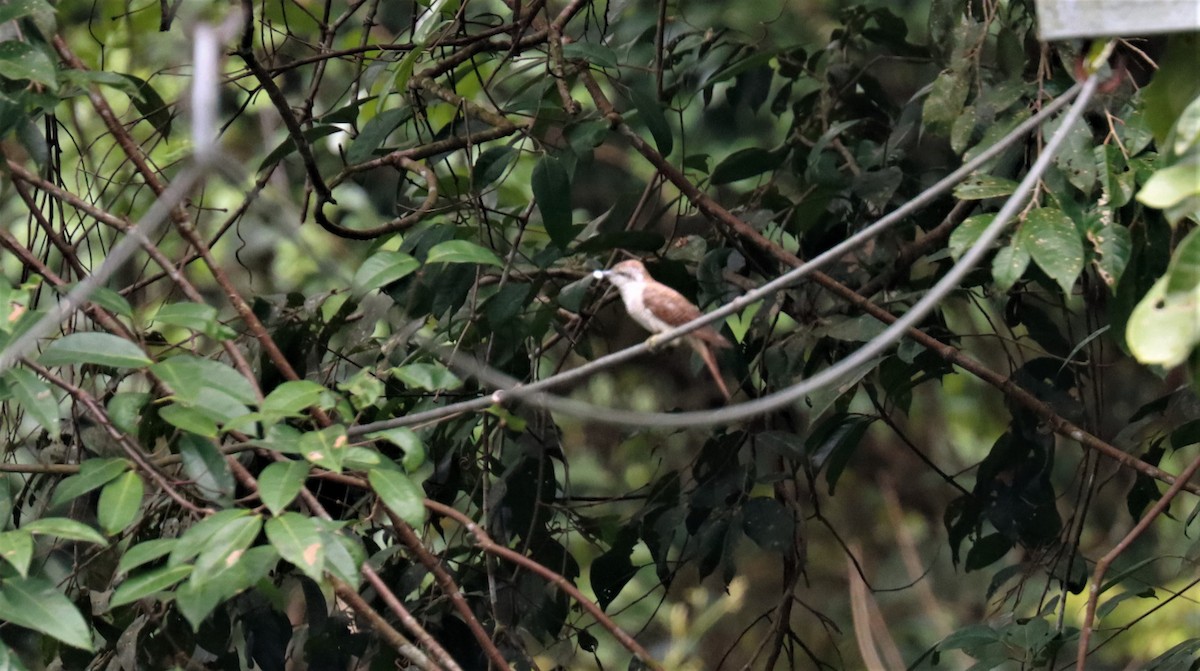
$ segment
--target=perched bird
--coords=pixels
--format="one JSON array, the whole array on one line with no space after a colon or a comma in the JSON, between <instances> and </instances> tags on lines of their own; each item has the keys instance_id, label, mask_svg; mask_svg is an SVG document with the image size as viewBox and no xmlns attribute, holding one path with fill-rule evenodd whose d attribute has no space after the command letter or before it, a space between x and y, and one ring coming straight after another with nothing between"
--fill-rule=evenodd
<instances>
[{"instance_id":1,"label":"perched bird","mask_svg":"<svg viewBox=\"0 0 1200 671\"><path fill-rule=\"evenodd\" d=\"M597 278L607 279L618 289L628 314L638 323L653 334L658 334L691 321L701 316L700 310L677 291L653 279L639 260L626 260L607 270L597 270L592 274ZM704 362L725 399L729 400L730 396L711 348L729 348L731 343L710 326L705 326L681 338L697 352Z\"/></svg>"}]
</instances>

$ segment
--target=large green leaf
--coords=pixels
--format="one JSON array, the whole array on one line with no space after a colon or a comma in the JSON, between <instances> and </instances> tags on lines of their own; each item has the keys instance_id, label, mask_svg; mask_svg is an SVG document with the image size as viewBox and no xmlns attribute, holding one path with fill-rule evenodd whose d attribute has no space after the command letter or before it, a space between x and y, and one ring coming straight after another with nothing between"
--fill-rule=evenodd
<instances>
[{"instance_id":1,"label":"large green leaf","mask_svg":"<svg viewBox=\"0 0 1200 671\"><path fill-rule=\"evenodd\" d=\"M0 558L12 565L22 577L27 576L33 553L33 539L31 533L23 529L18 529L0 533Z\"/></svg>"},{"instance_id":2,"label":"large green leaf","mask_svg":"<svg viewBox=\"0 0 1200 671\"><path fill-rule=\"evenodd\" d=\"M331 471L340 472L347 452L348 442L345 426L335 425L318 431L311 431L303 434L300 438L300 452L306 460L313 464Z\"/></svg>"},{"instance_id":3,"label":"large green leaf","mask_svg":"<svg viewBox=\"0 0 1200 671\"><path fill-rule=\"evenodd\" d=\"M140 476L134 471L127 471L103 487L99 498L97 512L97 518L101 526L108 534L113 535L125 530L136 518L141 505L144 493L144 484Z\"/></svg>"},{"instance_id":4,"label":"large green leaf","mask_svg":"<svg viewBox=\"0 0 1200 671\"><path fill-rule=\"evenodd\" d=\"M426 264L441 263L475 263L503 267L504 263L495 253L473 242L465 240L449 240L435 245L430 249L426 258Z\"/></svg>"},{"instance_id":5,"label":"large green leaf","mask_svg":"<svg viewBox=\"0 0 1200 671\"><path fill-rule=\"evenodd\" d=\"M308 477L311 469L308 463L300 461L285 461L271 464L264 468L258 479L259 495L263 503L275 515L281 514L299 493Z\"/></svg>"},{"instance_id":6,"label":"large green leaf","mask_svg":"<svg viewBox=\"0 0 1200 671\"><path fill-rule=\"evenodd\" d=\"M376 253L364 261L355 273L352 284L356 296L360 296L370 291L382 288L410 274L420 267L420 263L410 255L401 252L391 251L384 251Z\"/></svg>"},{"instance_id":7,"label":"large green leaf","mask_svg":"<svg viewBox=\"0 0 1200 671\"><path fill-rule=\"evenodd\" d=\"M217 579L239 561L242 555L258 536L263 524L262 518L256 514L232 520L225 524L213 534L207 545L196 558L194 563L195 569L190 580L198 585Z\"/></svg>"},{"instance_id":8,"label":"large green leaf","mask_svg":"<svg viewBox=\"0 0 1200 671\"><path fill-rule=\"evenodd\" d=\"M212 442L198 436L185 435L180 438L178 446L185 474L192 481L205 497L211 500L223 500L231 495L234 487L234 478L229 464L225 457Z\"/></svg>"},{"instance_id":9,"label":"large green leaf","mask_svg":"<svg viewBox=\"0 0 1200 671\"><path fill-rule=\"evenodd\" d=\"M993 277L999 290L1006 293L1024 273L1031 259L1029 252L1019 244L1019 239L1014 239L1012 243L998 251L993 260L992 269Z\"/></svg>"},{"instance_id":10,"label":"large green leaf","mask_svg":"<svg viewBox=\"0 0 1200 671\"><path fill-rule=\"evenodd\" d=\"M147 540L132 546L122 555L117 568L117 573L124 573L169 554L179 542L177 538L160 538Z\"/></svg>"},{"instance_id":11,"label":"large green leaf","mask_svg":"<svg viewBox=\"0 0 1200 671\"><path fill-rule=\"evenodd\" d=\"M319 403L322 395L326 392L326 388L314 382L306 380L286 381L277 387L268 394L264 400L261 409L264 414L279 417L298 417L303 415L304 410Z\"/></svg>"},{"instance_id":12,"label":"large green leaf","mask_svg":"<svg viewBox=\"0 0 1200 671\"><path fill-rule=\"evenodd\" d=\"M23 368L12 368L4 372L3 378L21 408L53 437L59 436L61 426L58 400L50 386L33 372Z\"/></svg>"},{"instance_id":13,"label":"large green leaf","mask_svg":"<svg viewBox=\"0 0 1200 671\"><path fill-rule=\"evenodd\" d=\"M1022 248L1027 251L1036 264L1062 287L1064 293L1069 294L1084 265L1083 244L1078 230L1070 218L1060 210L1051 208L1038 208L1029 213L1019 232Z\"/></svg>"},{"instance_id":14,"label":"large green leaf","mask_svg":"<svg viewBox=\"0 0 1200 671\"><path fill-rule=\"evenodd\" d=\"M102 486L115 479L132 467L131 462L120 458L94 458L85 460L80 465L79 473L68 477L58 484L51 501L51 507L55 507Z\"/></svg>"},{"instance_id":15,"label":"large green leaf","mask_svg":"<svg viewBox=\"0 0 1200 671\"><path fill-rule=\"evenodd\" d=\"M93 364L117 368L135 368L149 365L153 363L135 343L111 334L98 332L84 332L69 334L52 342L43 352L38 362L46 366L64 366L84 364Z\"/></svg>"},{"instance_id":16,"label":"large green leaf","mask_svg":"<svg viewBox=\"0 0 1200 671\"><path fill-rule=\"evenodd\" d=\"M12 80L29 80L55 91L58 87L57 74L54 61L47 52L48 46L39 47L23 41L9 39L0 43L0 77Z\"/></svg>"},{"instance_id":17,"label":"large green leaf","mask_svg":"<svg viewBox=\"0 0 1200 671\"><path fill-rule=\"evenodd\" d=\"M629 95L640 119L646 125L654 139L659 152L665 158L673 152L673 136L664 111L666 106L659 101L654 93L646 83L633 84L629 89Z\"/></svg>"},{"instance_id":18,"label":"large green leaf","mask_svg":"<svg viewBox=\"0 0 1200 671\"><path fill-rule=\"evenodd\" d=\"M108 544L103 536L91 527L79 521L60 517L48 517L31 521L23 525L23 529L35 534L51 535L62 539L93 543L103 546Z\"/></svg>"},{"instance_id":19,"label":"large green leaf","mask_svg":"<svg viewBox=\"0 0 1200 671\"><path fill-rule=\"evenodd\" d=\"M294 565L315 581L322 582L322 573L324 566L325 551L320 529L314 520L294 512L287 512L282 515L268 520L265 526L267 536L271 543L278 551L280 556Z\"/></svg>"},{"instance_id":20,"label":"large green leaf","mask_svg":"<svg viewBox=\"0 0 1200 671\"><path fill-rule=\"evenodd\" d=\"M242 517L250 515L248 510L239 508L222 510L198 522L189 528L179 537L178 542L172 550L168 559L168 564L174 566L187 562L204 550L217 532L226 525Z\"/></svg>"},{"instance_id":21,"label":"large green leaf","mask_svg":"<svg viewBox=\"0 0 1200 671\"><path fill-rule=\"evenodd\" d=\"M179 355L154 364L149 369L152 374L166 382L174 392L179 401L192 405L200 405L203 401L201 394L204 389L211 389L244 404L252 404L258 401L253 385L235 369L223 363L190 355Z\"/></svg>"},{"instance_id":22,"label":"large green leaf","mask_svg":"<svg viewBox=\"0 0 1200 671\"><path fill-rule=\"evenodd\" d=\"M109 607L114 608L145 598L157 595L171 587L190 575L194 568L188 564L177 566L165 566L128 578L119 585L111 597Z\"/></svg>"},{"instance_id":23,"label":"large green leaf","mask_svg":"<svg viewBox=\"0 0 1200 671\"><path fill-rule=\"evenodd\" d=\"M374 152L398 126L412 116L412 108L405 107L386 109L377 114L366 123L357 137L351 142L346 150L346 161L351 164L361 163L371 158Z\"/></svg>"},{"instance_id":24,"label":"large green leaf","mask_svg":"<svg viewBox=\"0 0 1200 671\"><path fill-rule=\"evenodd\" d=\"M564 251L574 238L572 222L571 187L570 177L566 168L560 160L550 155L544 155L534 167L531 179L531 188L546 231L552 242Z\"/></svg>"},{"instance_id":25,"label":"large green leaf","mask_svg":"<svg viewBox=\"0 0 1200 671\"><path fill-rule=\"evenodd\" d=\"M426 510L424 504L424 492L407 474L392 468L377 468L369 472L368 477L371 486L384 504L412 526L420 528L426 518Z\"/></svg>"},{"instance_id":26,"label":"large green leaf","mask_svg":"<svg viewBox=\"0 0 1200 671\"><path fill-rule=\"evenodd\" d=\"M995 217L994 213L970 216L957 227L950 235L948 246L952 257L957 260L973 246L978 238L993 221Z\"/></svg>"},{"instance_id":27,"label":"large green leaf","mask_svg":"<svg viewBox=\"0 0 1200 671\"><path fill-rule=\"evenodd\" d=\"M91 630L78 610L64 594L49 581L39 577L10 577L0 583L0 619L42 633L74 647L89 651L94 650Z\"/></svg>"}]
</instances>

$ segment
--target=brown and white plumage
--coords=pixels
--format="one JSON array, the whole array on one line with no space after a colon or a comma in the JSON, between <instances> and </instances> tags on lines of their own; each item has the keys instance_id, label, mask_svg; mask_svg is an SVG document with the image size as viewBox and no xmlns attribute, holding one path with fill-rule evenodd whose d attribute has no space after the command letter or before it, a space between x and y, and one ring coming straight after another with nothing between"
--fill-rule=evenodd
<instances>
[{"instance_id":1,"label":"brown and white plumage","mask_svg":"<svg viewBox=\"0 0 1200 671\"><path fill-rule=\"evenodd\" d=\"M701 316L701 311L677 291L652 279L639 260L626 260L605 271L597 271L597 276L607 278L619 291L628 313L637 322L653 334L661 333L691 321ZM731 343L710 326L704 326L683 338L701 357L722 394L728 400L730 396L711 348L729 348Z\"/></svg>"}]
</instances>

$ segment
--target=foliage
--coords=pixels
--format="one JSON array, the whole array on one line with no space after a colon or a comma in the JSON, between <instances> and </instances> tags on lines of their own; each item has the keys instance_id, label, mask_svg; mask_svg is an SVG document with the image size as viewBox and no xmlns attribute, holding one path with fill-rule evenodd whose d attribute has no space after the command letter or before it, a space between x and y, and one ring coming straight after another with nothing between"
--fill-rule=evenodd
<instances>
[{"instance_id":1,"label":"foliage","mask_svg":"<svg viewBox=\"0 0 1200 671\"><path fill-rule=\"evenodd\" d=\"M906 15L877 3L747 7L738 3L533 2L338 2L141 3L25 0L0 6L0 134L4 156L0 346L4 438L0 517L0 668L127 668L391 668L836 668L866 665L1055 667L1072 654L1152 668L1189 668L1200 649L1181 624L1155 649L1137 645L1152 610L1191 601L1173 571L1196 565L1185 534L1195 514L1163 515L1198 462L1200 411L1194 388L1200 341L1200 91L1179 91L1186 48L1166 48L1159 80L1142 90L1141 58L1161 43L1122 44L1111 61L1038 44L1031 2L931 3ZM501 395L469 361L529 385L643 338L590 273L628 254L644 258L653 275L709 310L824 252L1000 142L1095 68L1109 84L1074 127L1058 112L942 196L798 285L751 303L720 325L737 345L720 354L738 403L793 388L873 339L975 248L1052 136L1066 137L1018 218L977 268L903 342L793 407L718 425L669 431L548 411L535 396ZM650 413L712 408L718 399L698 362L682 349L658 351L554 390L577 401ZM1099 621L1080 619L1082 591L1114 546L1115 570L1091 597ZM222 61L190 49L224 39ZM83 303L59 319L55 306L82 292ZM140 244L128 263L119 257L125 240Z\"/></svg>"}]
</instances>

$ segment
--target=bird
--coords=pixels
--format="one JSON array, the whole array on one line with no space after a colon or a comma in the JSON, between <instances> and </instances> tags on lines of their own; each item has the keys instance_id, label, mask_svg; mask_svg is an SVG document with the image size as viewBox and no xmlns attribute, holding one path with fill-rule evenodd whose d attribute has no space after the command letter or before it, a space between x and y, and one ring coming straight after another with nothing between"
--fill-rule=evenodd
<instances>
[{"instance_id":1,"label":"bird","mask_svg":"<svg viewBox=\"0 0 1200 671\"><path fill-rule=\"evenodd\" d=\"M635 321L651 333L656 335L701 317L701 311L679 292L653 279L640 260L630 259L619 263L607 270L595 270L592 275L598 279L606 279L618 289L627 312ZM713 348L730 348L732 344L709 325L686 334L682 339L701 357L726 401L731 397L713 353Z\"/></svg>"}]
</instances>

